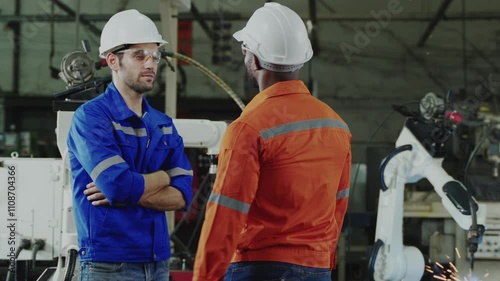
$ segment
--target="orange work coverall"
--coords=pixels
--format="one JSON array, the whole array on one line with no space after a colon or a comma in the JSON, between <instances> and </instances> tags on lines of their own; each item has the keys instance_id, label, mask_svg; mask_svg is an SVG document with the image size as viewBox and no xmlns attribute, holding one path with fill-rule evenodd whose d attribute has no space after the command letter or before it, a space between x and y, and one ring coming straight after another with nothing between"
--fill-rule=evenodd
<instances>
[{"instance_id":1,"label":"orange work coverall","mask_svg":"<svg viewBox=\"0 0 500 281\"><path fill-rule=\"evenodd\" d=\"M230 262L261 261L283 262L318 268L334 268L337 244L348 203L351 165L351 134L347 125L331 107L311 95L304 83L299 80L276 83L258 94L246 107L239 118L230 124L223 138L218 161L219 166L214 187L209 199L203 226L196 255L193 280L222 280Z\"/></svg>"}]
</instances>

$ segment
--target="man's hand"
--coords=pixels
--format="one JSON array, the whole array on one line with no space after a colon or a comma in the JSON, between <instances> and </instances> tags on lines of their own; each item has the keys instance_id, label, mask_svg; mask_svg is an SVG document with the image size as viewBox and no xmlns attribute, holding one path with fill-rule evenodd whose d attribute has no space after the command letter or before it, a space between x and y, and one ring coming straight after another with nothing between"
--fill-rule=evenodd
<instances>
[{"instance_id":1,"label":"man's hand","mask_svg":"<svg viewBox=\"0 0 500 281\"><path fill-rule=\"evenodd\" d=\"M165 171L161 170L150 174L144 174L145 184L144 192L139 201L139 205L147 208L164 211L176 210L185 206L185 201L181 192L176 189L169 186L171 180L169 175ZM110 203L103 193L99 189L93 181L92 183L87 184L84 193L89 201L95 206L110 206ZM126 203L114 203L112 207L119 207L126 206Z\"/></svg>"},{"instance_id":2,"label":"man's hand","mask_svg":"<svg viewBox=\"0 0 500 281\"><path fill-rule=\"evenodd\" d=\"M161 170L158 171L153 173L147 174L143 174L144 179L145 181L145 185L144 192L142 197L147 197L158 192L160 190L167 186L169 186L171 182L171 178L170 177L165 171Z\"/></svg>"},{"instance_id":3,"label":"man's hand","mask_svg":"<svg viewBox=\"0 0 500 281\"><path fill-rule=\"evenodd\" d=\"M180 209L186 206L186 202L182 194L179 190L173 187L168 186L161 189L155 193L150 194L146 196L142 196L138 204L143 207L159 211L171 211Z\"/></svg>"},{"instance_id":4,"label":"man's hand","mask_svg":"<svg viewBox=\"0 0 500 281\"><path fill-rule=\"evenodd\" d=\"M87 200L91 201L92 205L97 206L101 206L110 205L109 201L106 198L103 193L101 193L97 186L96 186L94 182L92 182L86 185L86 189L83 193L87 196Z\"/></svg>"}]
</instances>

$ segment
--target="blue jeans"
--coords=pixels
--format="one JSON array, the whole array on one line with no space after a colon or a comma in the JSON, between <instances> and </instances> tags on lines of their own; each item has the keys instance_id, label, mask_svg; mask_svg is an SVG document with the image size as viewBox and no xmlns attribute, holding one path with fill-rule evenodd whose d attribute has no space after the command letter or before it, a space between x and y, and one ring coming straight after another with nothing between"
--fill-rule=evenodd
<instances>
[{"instance_id":1,"label":"blue jeans","mask_svg":"<svg viewBox=\"0 0 500 281\"><path fill-rule=\"evenodd\" d=\"M81 264L80 281L134 281L143 280L148 281L152 280L157 281L169 281L169 259L163 261L147 263L131 263L109 262L100 262L82 261Z\"/></svg>"},{"instance_id":2,"label":"blue jeans","mask_svg":"<svg viewBox=\"0 0 500 281\"><path fill-rule=\"evenodd\" d=\"M331 281L331 271L327 268L314 268L279 262L239 262L237 263L231 263L225 275L224 281Z\"/></svg>"}]
</instances>

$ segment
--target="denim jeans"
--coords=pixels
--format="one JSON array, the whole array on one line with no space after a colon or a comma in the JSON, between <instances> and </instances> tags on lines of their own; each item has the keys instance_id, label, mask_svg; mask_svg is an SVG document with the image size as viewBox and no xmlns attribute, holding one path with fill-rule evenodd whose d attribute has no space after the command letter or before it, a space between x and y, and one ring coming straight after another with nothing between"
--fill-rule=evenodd
<instances>
[{"instance_id":1,"label":"denim jeans","mask_svg":"<svg viewBox=\"0 0 500 281\"><path fill-rule=\"evenodd\" d=\"M231 263L225 275L224 281L331 281L331 271L327 268L314 268L279 262L239 262L237 263Z\"/></svg>"},{"instance_id":2,"label":"denim jeans","mask_svg":"<svg viewBox=\"0 0 500 281\"><path fill-rule=\"evenodd\" d=\"M148 263L131 263L109 262L100 262L82 261L81 264L80 281L136 281L140 280L151 281L169 281L169 259L163 261Z\"/></svg>"}]
</instances>

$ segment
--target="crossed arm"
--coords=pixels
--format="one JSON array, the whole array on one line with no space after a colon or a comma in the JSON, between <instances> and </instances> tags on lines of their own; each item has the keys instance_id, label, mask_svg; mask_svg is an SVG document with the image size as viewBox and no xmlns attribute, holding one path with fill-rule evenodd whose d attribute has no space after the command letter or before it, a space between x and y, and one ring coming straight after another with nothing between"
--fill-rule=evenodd
<instances>
[{"instance_id":1,"label":"crossed arm","mask_svg":"<svg viewBox=\"0 0 500 281\"><path fill-rule=\"evenodd\" d=\"M145 187L144 192L138 203L141 206L160 211L169 211L181 209L187 204L181 192L177 188L170 186L170 176L164 171L158 171L150 174L143 174L145 182ZM99 189L94 182L87 184L85 192L84 193L89 201L91 201L93 206L101 206L110 204L108 200L105 196Z\"/></svg>"},{"instance_id":2,"label":"crossed arm","mask_svg":"<svg viewBox=\"0 0 500 281\"><path fill-rule=\"evenodd\" d=\"M149 174L141 174L132 170L123 157L122 152L114 136L115 127L112 122L101 122L109 118L99 106L88 104L79 108L75 113L68 136L68 152L88 174L91 178L84 191L84 195L96 206L105 205L117 206L125 204L137 204L144 207L156 210L177 210L189 205L191 198L192 170L184 150L182 139L178 134L173 123L169 135L169 156L157 171Z\"/></svg>"}]
</instances>

